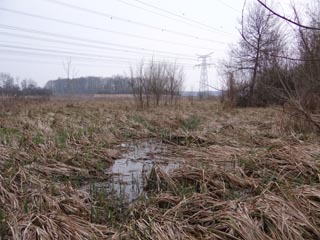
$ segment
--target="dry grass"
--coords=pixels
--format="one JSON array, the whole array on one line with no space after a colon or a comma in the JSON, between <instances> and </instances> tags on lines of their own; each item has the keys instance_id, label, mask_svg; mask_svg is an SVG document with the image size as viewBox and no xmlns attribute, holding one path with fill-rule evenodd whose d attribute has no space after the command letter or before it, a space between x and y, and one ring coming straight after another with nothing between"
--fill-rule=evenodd
<instances>
[{"instance_id":1,"label":"dry grass","mask_svg":"<svg viewBox=\"0 0 320 240\"><path fill-rule=\"evenodd\" d=\"M212 173L199 169L184 169L184 171L179 170L173 174L172 180L176 186L196 186L193 191L185 192L181 197L181 190L164 188L165 193L160 193L154 197L156 201L139 207L135 206L135 217L130 226L129 230L138 235L137 239L153 239L153 235L160 239L174 238L183 239L282 239L316 239L320 238L319 223L319 207L320 201L318 188L307 185L289 189L282 187L275 181L270 182L262 191L258 191L256 184L259 180L246 177L241 172L242 178L235 173Z\"/></svg>"},{"instance_id":2,"label":"dry grass","mask_svg":"<svg viewBox=\"0 0 320 240\"><path fill-rule=\"evenodd\" d=\"M9 173L7 179L0 175L0 193L1 211L5 213L5 223L9 232L7 234L13 239L88 239L93 238L106 239L115 233L106 226L96 225L90 222L90 200L89 196L74 189L69 185L61 185L57 183L52 183L39 179L35 176L30 174L26 169L19 167L12 175Z\"/></svg>"},{"instance_id":3,"label":"dry grass","mask_svg":"<svg viewBox=\"0 0 320 240\"><path fill-rule=\"evenodd\" d=\"M156 109L136 110L130 101L105 99L90 101L76 101L64 100L28 104L15 104L13 108L0 113L0 238L19 239L195 239L320 239L320 170L320 154L319 139L316 134L285 129L281 111L274 109L231 109L226 111L218 103L204 102L183 102L176 106L161 106ZM129 139L158 138L173 146L172 154L184 160L186 165L169 175L156 166L150 174L147 187L148 197L135 202L128 211L125 219L108 221L102 216L92 216L98 210L103 212L105 206L87 193L81 191L76 187L89 179L105 179L104 170L121 154L115 146Z\"/></svg>"}]
</instances>

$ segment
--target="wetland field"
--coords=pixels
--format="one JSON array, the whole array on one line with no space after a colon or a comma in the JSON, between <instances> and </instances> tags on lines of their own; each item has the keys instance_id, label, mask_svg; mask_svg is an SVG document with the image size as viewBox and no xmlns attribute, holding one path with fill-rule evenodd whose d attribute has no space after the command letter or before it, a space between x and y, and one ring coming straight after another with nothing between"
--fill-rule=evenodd
<instances>
[{"instance_id":1,"label":"wetland field","mask_svg":"<svg viewBox=\"0 0 320 240\"><path fill-rule=\"evenodd\" d=\"M0 239L49 240L111 239L162 240L180 239L279 240L320 239L320 135L304 126L304 121L294 119L284 113L280 107L231 109L215 101L196 101L182 100L174 106L162 106L146 109L137 109L131 99L106 98L102 99L59 100L15 102L0 110Z\"/></svg>"}]
</instances>

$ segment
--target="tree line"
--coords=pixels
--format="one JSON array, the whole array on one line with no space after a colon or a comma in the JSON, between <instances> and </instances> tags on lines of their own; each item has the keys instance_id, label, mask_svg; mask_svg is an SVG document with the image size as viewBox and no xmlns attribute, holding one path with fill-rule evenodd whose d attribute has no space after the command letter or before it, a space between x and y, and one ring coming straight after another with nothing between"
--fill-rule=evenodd
<instances>
[{"instance_id":1,"label":"tree line","mask_svg":"<svg viewBox=\"0 0 320 240\"><path fill-rule=\"evenodd\" d=\"M129 78L118 75L109 78L97 77L89 76L91 77L84 77L68 79L60 79L48 81L45 86L45 88L50 90L55 95L71 95L94 94L127 94L131 93L130 81Z\"/></svg>"},{"instance_id":2,"label":"tree line","mask_svg":"<svg viewBox=\"0 0 320 240\"><path fill-rule=\"evenodd\" d=\"M297 9L293 7L294 21L275 13L264 1L256 1L251 4L244 5L242 16L238 28L240 39L231 49L228 56L221 64L222 68L221 72L224 77L224 82L223 101L233 106L265 106L275 104L293 104L295 108L305 112L312 112L320 110L320 30L320 7L320 0L310 1L310 5L306 14L308 27L304 27L302 23ZM294 23L296 28L287 28L286 20L289 20Z\"/></svg>"},{"instance_id":3,"label":"tree line","mask_svg":"<svg viewBox=\"0 0 320 240\"><path fill-rule=\"evenodd\" d=\"M0 96L7 97L29 96L41 96L46 97L51 95L51 91L37 86L37 83L31 79L23 79L21 82L17 79L16 79L9 74L7 73L0 73Z\"/></svg>"},{"instance_id":4,"label":"tree line","mask_svg":"<svg viewBox=\"0 0 320 240\"><path fill-rule=\"evenodd\" d=\"M131 76L130 79L130 86L135 100L138 106L142 108L147 107L153 106L157 106L161 103L168 104L172 105L176 103L181 94L183 86L184 78L184 73L183 68L174 63L167 62L163 61L162 62L158 62L153 59L149 60L151 61L145 62L143 61L134 68L130 69Z\"/></svg>"}]
</instances>

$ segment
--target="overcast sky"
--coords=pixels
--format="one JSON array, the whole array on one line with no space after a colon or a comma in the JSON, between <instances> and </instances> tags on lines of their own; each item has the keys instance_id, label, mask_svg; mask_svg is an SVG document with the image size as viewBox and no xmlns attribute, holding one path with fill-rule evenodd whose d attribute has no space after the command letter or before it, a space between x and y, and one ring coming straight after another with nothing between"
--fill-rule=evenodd
<instances>
[{"instance_id":1,"label":"overcast sky","mask_svg":"<svg viewBox=\"0 0 320 240\"><path fill-rule=\"evenodd\" d=\"M71 57L75 77L86 76L108 76L127 73L130 66L134 66L142 59L150 59L153 55L156 60L174 61L184 66L186 74L186 90L198 90L199 84L200 69L192 67L198 63L196 54L205 54L214 52L209 62L215 63L227 55L228 50L239 38L237 31L238 24L244 0L89 0L0 0L0 72L6 72L21 78L33 78L41 87L49 80L67 76L63 68L63 62ZM216 72L217 68L213 66L209 71L209 83L214 86L219 86L219 78ZM277 10L286 9L286 5L282 4Z\"/></svg>"}]
</instances>

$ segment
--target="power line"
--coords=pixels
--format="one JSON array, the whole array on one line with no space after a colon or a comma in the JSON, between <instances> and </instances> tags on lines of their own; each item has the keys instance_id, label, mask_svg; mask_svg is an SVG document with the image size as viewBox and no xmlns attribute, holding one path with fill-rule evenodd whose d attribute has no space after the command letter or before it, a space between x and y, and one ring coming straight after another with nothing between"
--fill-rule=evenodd
<instances>
[{"instance_id":1,"label":"power line","mask_svg":"<svg viewBox=\"0 0 320 240\"><path fill-rule=\"evenodd\" d=\"M149 13L163 17L171 20L185 24L189 26L189 27L193 27L199 29L199 27L204 30L209 31L215 33L217 32L215 31L220 31L219 29L217 30L215 28L214 32L211 28L200 26L202 25L194 24L190 23L190 21L183 20L175 17L171 17L160 13L155 11L150 10L134 4L127 2L123 0L117 0L117 1L129 6L145 11Z\"/></svg>"},{"instance_id":2,"label":"power line","mask_svg":"<svg viewBox=\"0 0 320 240\"><path fill-rule=\"evenodd\" d=\"M39 64L44 64L61 65L63 61L60 62L43 60L43 59L50 58L51 60L52 55L47 56L41 53L42 57L42 58L33 59L27 58L29 59L23 59L13 58L15 59L9 58L0 58L0 61L5 62L18 62L34 64L35 63ZM75 62L74 59L72 60L75 65L80 65L82 66L102 68L104 67L124 69L122 68L128 68L131 64L118 63L118 64L113 62L111 63L105 63L99 64L91 63L93 64L88 64L88 62L80 62L76 58ZM0 52L5 54L14 55L20 55L17 57L21 57L21 55L29 55L27 54L21 54L21 52L10 52L4 51L0 49ZM183 68L188 69L192 69L191 67L187 67L183 66Z\"/></svg>"},{"instance_id":3,"label":"power line","mask_svg":"<svg viewBox=\"0 0 320 240\"><path fill-rule=\"evenodd\" d=\"M62 2L55 0L42 0L53 3L70 8L75 10L84 12L100 16L109 18L111 20L115 20L131 24L140 26L151 29L157 30L161 32L164 32L188 38L196 40L199 40L208 42L212 42L212 40L210 39L199 37L191 34L180 32L173 30L152 25L135 21L133 20L115 16L108 13L101 12L94 10L86 8L81 7L67 3Z\"/></svg>"},{"instance_id":4,"label":"power line","mask_svg":"<svg viewBox=\"0 0 320 240\"><path fill-rule=\"evenodd\" d=\"M78 43L65 41L60 40L56 40L41 38L32 36L17 34L10 33L4 32L0 32L0 35L4 35L12 37L27 39L31 39L32 40L48 42L53 43L60 43L68 45L75 46L86 47L101 50L108 50L118 52L124 52L124 53L133 55L140 54L145 54L154 55L154 53L145 52L141 51L137 51L122 49L113 48L109 47L105 47L89 44ZM183 55L178 55L170 56L159 54L155 56L157 56L167 58L171 58L188 60L192 60L194 58L188 57L183 57Z\"/></svg>"},{"instance_id":5,"label":"power line","mask_svg":"<svg viewBox=\"0 0 320 240\"><path fill-rule=\"evenodd\" d=\"M242 12L236 9L230 5L221 0L215 0L217 1L221 4L227 7L228 8L233 10L238 13L240 13Z\"/></svg>"},{"instance_id":6,"label":"power line","mask_svg":"<svg viewBox=\"0 0 320 240\"><path fill-rule=\"evenodd\" d=\"M68 57L72 57L72 59L83 59L87 61L96 62L101 62L109 61L113 63L126 63L128 64L129 62L119 60L115 61L103 59L99 59L90 57L78 56L62 54L55 53L57 54L52 53L40 52L36 52L20 50L0 49L0 52L4 54L12 55L16 55L20 56L24 55L29 56L31 55L32 57L37 56L41 56L50 58L55 57L63 58L61 59Z\"/></svg>"},{"instance_id":7,"label":"power line","mask_svg":"<svg viewBox=\"0 0 320 240\"><path fill-rule=\"evenodd\" d=\"M59 34L42 31L36 30L35 29L23 28L15 26L0 24L0 28L8 29L9 30L20 31L28 33L37 34L53 37L63 38L63 39L80 41L83 42L88 42L106 46L110 47L111 46L119 47L127 49L133 49L141 51L146 51L154 53L154 52L158 52L163 54L178 55L183 56L181 55L187 56L191 56L189 55L178 53L165 51L149 49L147 48L133 46L121 44L117 44L109 42L102 41L84 38L76 37L68 35ZM209 48L201 48L208 50ZM193 46L195 48L199 48L194 46ZM210 47L210 50L214 50L212 49Z\"/></svg>"},{"instance_id":8,"label":"power line","mask_svg":"<svg viewBox=\"0 0 320 240\"><path fill-rule=\"evenodd\" d=\"M15 59L9 58L5 58L1 57L0 60L1 61L23 62L30 63L36 63L55 64L60 65L62 64L62 60L61 62L51 61L43 60L47 58L47 59L51 56L46 57L45 55L43 58L31 59L30 58L26 59L22 59L14 58ZM74 64L79 65L94 67L103 67L122 68L128 68L128 65L127 65L120 63L119 64L113 63L93 64L95 63L89 64L86 62L79 62L77 59L76 61L72 60ZM187 67L187 69L192 69L191 67ZM1 48L0 51L1 53Z\"/></svg>"},{"instance_id":9,"label":"power line","mask_svg":"<svg viewBox=\"0 0 320 240\"><path fill-rule=\"evenodd\" d=\"M69 50L70 49L63 49L63 51L55 49L48 49L48 47L46 45L45 48L39 48L27 46L22 46L12 45L12 43L0 42L0 46L8 48L15 48L19 49L35 51L46 52L59 53L68 55L73 55L77 56L77 55L86 57L101 58L110 58L114 60L117 59L121 60L125 60L140 61L140 59L134 58L123 57L106 55L91 53L74 52ZM185 64L191 64L189 63L182 63Z\"/></svg>"},{"instance_id":10,"label":"power line","mask_svg":"<svg viewBox=\"0 0 320 240\"><path fill-rule=\"evenodd\" d=\"M20 59L14 58L16 59L8 58L0 58L0 61L16 62L31 63L29 64L37 63L46 64L59 65L63 64L61 62L47 61L46 61L42 59L37 60L29 59ZM94 67L108 67L117 68L121 68L126 67L123 65L116 65L102 64L104 65L89 64L81 62L75 62L74 64L83 66Z\"/></svg>"},{"instance_id":11,"label":"power line","mask_svg":"<svg viewBox=\"0 0 320 240\"><path fill-rule=\"evenodd\" d=\"M10 48L17 49L27 50L34 51L46 52L53 53L58 53L68 55L73 55L75 56L86 57L100 58L105 59L103 58L110 59L129 60L133 60L129 58L125 58L114 56L110 56L98 54L83 53L75 52L67 50L61 51L62 50L52 49L47 49L39 48L24 46L19 46L7 44L6 43L4 44L0 42L0 47Z\"/></svg>"},{"instance_id":12,"label":"power line","mask_svg":"<svg viewBox=\"0 0 320 240\"><path fill-rule=\"evenodd\" d=\"M53 33L31 29L24 28L13 26L0 24L0 28L1 28L18 31L22 31L22 32L39 34L52 37L65 38L63 39L74 40L84 42L88 42L102 45L107 46L114 46L129 49L134 49L142 51L146 51L153 52L151 53L157 52L165 54L179 55L183 55L180 53L170 52L151 49L140 47L132 46L121 44L117 44L109 42L94 40L93 39L81 38L68 35L65 35ZM213 50L213 49L210 48L198 47L190 45L186 45L182 43L179 45L185 46L192 47L196 49ZM175 44L179 44L177 43L172 43ZM216 49L214 50L219 50L220 49Z\"/></svg>"},{"instance_id":13,"label":"power line","mask_svg":"<svg viewBox=\"0 0 320 240\"><path fill-rule=\"evenodd\" d=\"M164 17L171 20L181 22L185 24L189 24L187 25L190 26L190 23L186 21L181 20L176 18L170 17L166 15L159 13L155 11L150 10L136 5L122 0L117 0L117 1L129 6L145 11L159 16ZM204 29L208 30L207 28ZM198 25L197 28L199 27Z\"/></svg>"},{"instance_id":14,"label":"power line","mask_svg":"<svg viewBox=\"0 0 320 240\"><path fill-rule=\"evenodd\" d=\"M129 63L129 61L133 61L138 62L136 61L141 61L141 59L128 58L113 56L111 56L96 54L81 53L69 51L61 51L54 49L46 49L29 47L23 46L19 46L7 44L1 44L1 41L0 43L0 47L2 47L16 50L17 49L22 52L24 53L35 54L39 54L38 52L52 55L55 56L62 56L67 57L72 56L78 58L90 59L101 60L99 61L105 60L109 60L121 62ZM178 65L187 65L190 63L181 63ZM36 53L33 52L36 51Z\"/></svg>"},{"instance_id":15,"label":"power line","mask_svg":"<svg viewBox=\"0 0 320 240\"><path fill-rule=\"evenodd\" d=\"M232 33L226 32L220 29L212 27L213 26L208 25L196 20L183 16L180 15L162 8L156 6L145 2L140 0L132 0L146 6L150 7L151 8L156 9L160 11L164 12L168 14L179 18L196 24L211 29L215 31L218 31L222 33L230 35L235 35Z\"/></svg>"},{"instance_id":16,"label":"power line","mask_svg":"<svg viewBox=\"0 0 320 240\"><path fill-rule=\"evenodd\" d=\"M114 55L109 56L110 52L104 52L102 48L97 48L101 51L98 52L94 51L86 52L88 51L83 52L84 49L71 48L64 48L60 46L59 47L52 45L51 46L45 45L39 45L33 46L29 44L28 43L27 47L33 47L45 49L53 49L55 52L58 47L59 50L70 52L71 54L73 53L69 51L75 51L73 52L78 54L78 53L90 55L91 54L98 54L102 56L106 56L114 58L118 58L120 57L126 59L133 60L133 59L137 60L144 57L147 57L159 59L165 59L169 61L170 61L170 59L173 61L182 61L182 60L187 63L189 61L190 65L192 60L194 59L186 58L182 58L172 57L161 55L156 55L152 54L144 55L142 56L135 53L127 53L124 55L119 55L117 52L115 57ZM5 41L0 41L0 45L3 44L11 45L13 44L19 46L23 46L27 43L23 42L21 42L11 41L9 42Z\"/></svg>"},{"instance_id":17,"label":"power line","mask_svg":"<svg viewBox=\"0 0 320 240\"><path fill-rule=\"evenodd\" d=\"M10 12L11 13L30 17L48 21L60 23L64 24L83 28L98 31L106 32L119 35L130 37L134 38L160 42L180 46L184 46L193 47L190 45L179 42L176 42L147 37L134 34L125 33L107 29L106 28L102 28L91 26L86 25L60 19L42 16L21 11L5 8L0 8L0 11ZM214 40L208 40L213 43L223 44L223 45L227 44L226 42Z\"/></svg>"}]
</instances>

